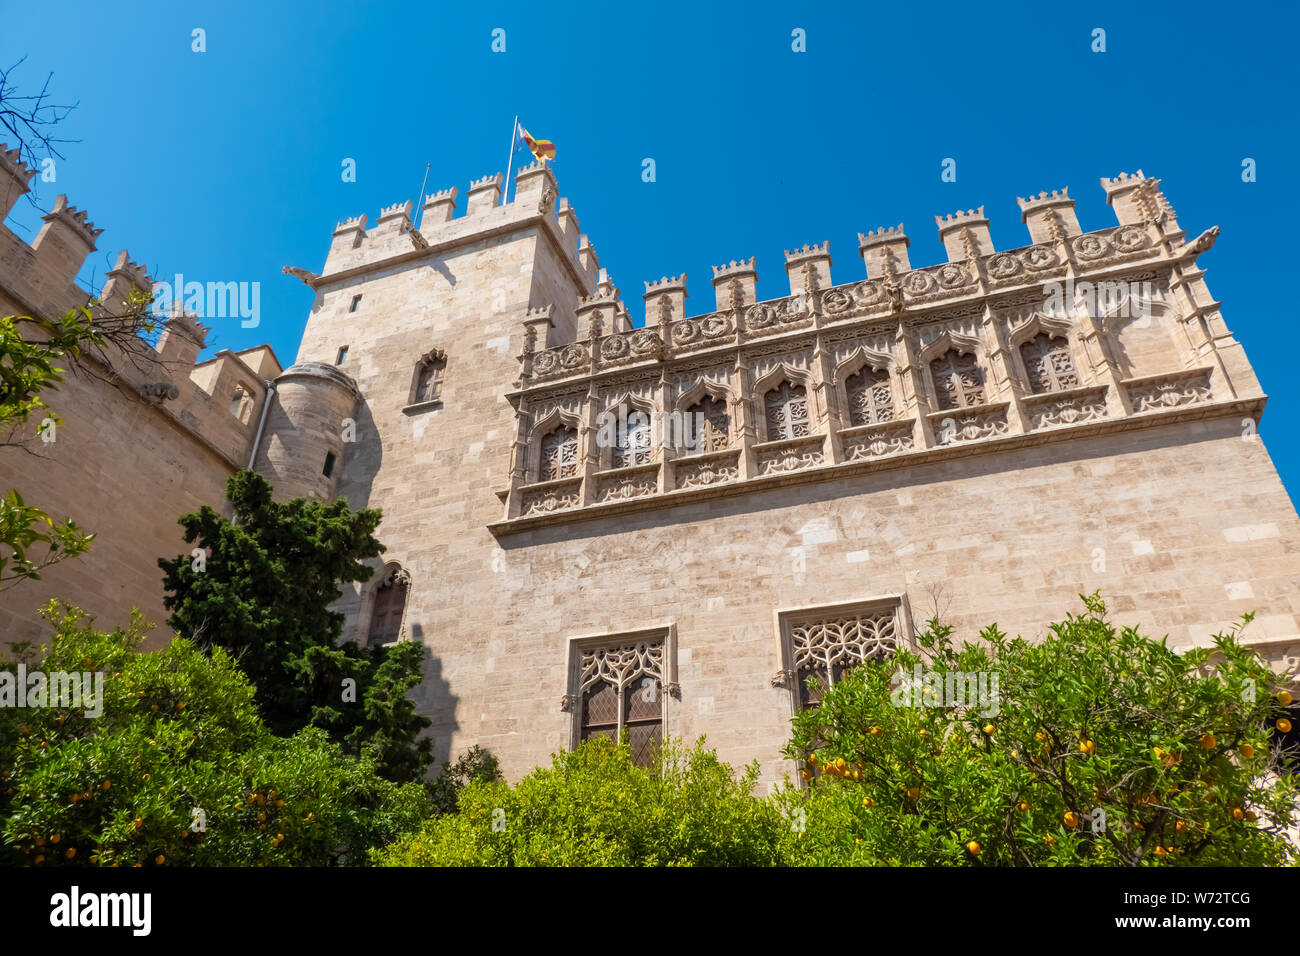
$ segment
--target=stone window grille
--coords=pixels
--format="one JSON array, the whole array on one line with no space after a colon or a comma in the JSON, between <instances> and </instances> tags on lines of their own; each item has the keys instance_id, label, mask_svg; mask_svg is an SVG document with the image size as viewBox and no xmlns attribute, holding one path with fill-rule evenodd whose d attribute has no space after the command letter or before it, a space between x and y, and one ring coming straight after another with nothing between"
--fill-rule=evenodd
<instances>
[{"instance_id":1,"label":"stone window grille","mask_svg":"<svg viewBox=\"0 0 1300 956\"><path fill-rule=\"evenodd\" d=\"M985 403L984 375L974 355L961 353L954 349L931 361L930 366L939 409L944 410L977 406Z\"/></svg>"},{"instance_id":2,"label":"stone window grille","mask_svg":"<svg viewBox=\"0 0 1300 956\"><path fill-rule=\"evenodd\" d=\"M694 443L687 448L688 453L700 454L724 450L730 446L730 418L726 402L720 400L712 396L706 396L686 410L684 414L691 424L687 433L692 437Z\"/></svg>"},{"instance_id":3,"label":"stone window grille","mask_svg":"<svg viewBox=\"0 0 1300 956\"><path fill-rule=\"evenodd\" d=\"M1052 338L1048 333L1041 333L1034 338L1022 344L1020 350L1032 392L1036 394L1063 390L1076 387L1080 384L1067 338Z\"/></svg>"},{"instance_id":4,"label":"stone window grille","mask_svg":"<svg viewBox=\"0 0 1300 956\"><path fill-rule=\"evenodd\" d=\"M620 468L653 463L654 453L651 443L651 426L648 414L635 409L635 417L629 413L619 425L617 441L611 452L611 467Z\"/></svg>"},{"instance_id":5,"label":"stone window grille","mask_svg":"<svg viewBox=\"0 0 1300 956\"><path fill-rule=\"evenodd\" d=\"M849 406L850 426L859 426L891 421L895 417L889 372L865 367L845 380L845 384Z\"/></svg>"},{"instance_id":6,"label":"stone window grille","mask_svg":"<svg viewBox=\"0 0 1300 956\"><path fill-rule=\"evenodd\" d=\"M767 441L787 440L811 435L806 387L786 380L777 387L767 392L764 398Z\"/></svg>"},{"instance_id":7,"label":"stone window grille","mask_svg":"<svg viewBox=\"0 0 1300 956\"><path fill-rule=\"evenodd\" d=\"M561 425L541 438L538 481L542 482L571 477L577 475L577 457L578 435L576 428Z\"/></svg>"}]
</instances>

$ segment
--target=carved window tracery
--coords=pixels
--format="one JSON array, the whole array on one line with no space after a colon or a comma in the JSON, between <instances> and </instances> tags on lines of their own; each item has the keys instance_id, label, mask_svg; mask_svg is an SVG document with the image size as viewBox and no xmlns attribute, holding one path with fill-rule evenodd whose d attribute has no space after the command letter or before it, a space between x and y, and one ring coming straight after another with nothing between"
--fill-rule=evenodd
<instances>
[{"instance_id":1,"label":"carved window tracery","mask_svg":"<svg viewBox=\"0 0 1300 956\"><path fill-rule=\"evenodd\" d=\"M767 441L774 441L811 435L808 407L807 391L804 386L786 380L765 394L764 399Z\"/></svg>"},{"instance_id":2,"label":"carved window tracery","mask_svg":"<svg viewBox=\"0 0 1300 956\"><path fill-rule=\"evenodd\" d=\"M865 367L845 380L845 384L849 406L850 426L857 426L892 421L895 417L893 404L892 389L888 372Z\"/></svg>"},{"instance_id":3,"label":"carved window tracery","mask_svg":"<svg viewBox=\"0 0 1300 956\"><path fill-rule=\"evenodd\" d=\"M372 646L390 643L400 638L405 615L410 582L409 574L402 567L390 565L383 570L382 575L375 588L367 642Z\"/></svg>"},{"instance_id":4,"label":"carved window tracery","mask_svg":"<svg viewBox=\"0 0 1300 956\"><path fill-rule=\"evenodd\" d=\"M783 612L778 615L783 668L773 679L773 684L790 688L794 708L801 710L818 706L824 695L855 667L867 660L886 660L896 654L901 638L910 626L905 600L901 595L853 603ZM809 680L815 680L817 686L809 687Z\"/></svg>"},{"instance_id":5,"label":"carved window tracery","mask_svg":"<svg viewBox=\"0 0 1300 956\"><path fill-rule=\"evenodd\" d=\"M587 740L602 736L618 742L623 731L627 732L633 762L639 766L651 766L656 762L658 749L663 739L663 699L667 683L665 679L665 640L660 638L588 647L581 652L576 690L580 704L578 740Z\"/></svg>"},{"instance_id":6,"label":"carved window tracery","mask_svg":"<svg viewBox=\"0 0 1300 956\"><path fill-rule=\"evenodd\" d=\"M727 449L730 445L730 418L727 403L709 395L687 408L685 414L690 423L690 430L689 434L695 443L687 448L687 452L699 454Z\"/></svg>"},{"instance_id":7,"label":"carved window tracery","mask_svg":"<svg viewBox=\"0 0 1300 956\"><path fill-rule=\"evenodd\" d=\"M946 353L930 362L932 377L939 408L943 410L976 406L985 403L984 373L973 354L961 354L955 349L951 349Z\"/></svg>"},{"instance_id":8,"label":"carved window tracery","mask_svg":"<svg viewBox=\"0 0 1300 956\"><path fill-rule=\"evenodd\" d=\"M651 444L651 426L648 414L633 409L630 413L620 417L616 445L611 451L611 467L620 468L653 463L654 453Z\"/></svg>"},{"instance_id":9,"label":"carved window tracery","mask_svg":"<svg viewBox=\"0 0 1300 956\"><path fill-rule=\"evenodd\" d=\"M538 481L550 481L574 476L577 472L577 457L578 435L576 428L560 425L541 438Z\"/></svg>"},{"instance_id":10,"label":"carved window tracery","mask_svg":"<svg viewBox=\"0 0 1300 956\"><path fill-rule=\"evenodd\" d=\"M1019 346L1032 393L1045 393L1077 387L1080 383L1068 341L1063 338L1055 338L1044 332Z\"/></svg>"}]
</instances>

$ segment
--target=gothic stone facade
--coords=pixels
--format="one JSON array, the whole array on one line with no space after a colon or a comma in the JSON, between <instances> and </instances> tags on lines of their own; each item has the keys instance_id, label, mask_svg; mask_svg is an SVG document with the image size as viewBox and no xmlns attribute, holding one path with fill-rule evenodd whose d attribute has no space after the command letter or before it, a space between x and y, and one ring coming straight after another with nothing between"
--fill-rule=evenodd
<instances>
[{"instance_id":1,"label":"gothic stone facade","mask_svg":"<svg viewBox=\"0 0 1300 956\"><path fill-rule=\"evenodd\" d=\"M664 734L707 737L734 764L758 758L769 781L787 771L778 756L792 709L807 703L802 677L839 674L858 659L887 653L937 608L968 638L989 622L1030 637L1077 606L1078 593L1101 589L1117 619L1192 646L1252 609L1259 614L1247 633L1279 666L1300 651L1300 524L1255 428L1266 398L1196 265L1218 232L1187 236L1155 180L1139 174L1101 181L1118 226L1083 235L1065 190L1019 201L1032 244L996 252L982 208L936 219L948 262L913 269L902 225L860 236L867 278L833 284L827 243L785 253L790 296L759 303L754 259L714 267L715 310L688 316L685 275L645 284L645 324L635 325L547 167L519 172L513 201L500 204L500 175L473 183L459 217L454 189L428 196L417 231L408 203L338 225L321 275L293 269L317 294L289 388L281 387L258 464L284 494L336 495L384 510L385 573L344 597L348 633L362 640L420 639L429 653L422 695L443 758L475 742L493 749L512 778L584 736L627 730L636 749ZM697 425L688 445L652 426L676 417Z\"/></svg>"},{"instance_id":2,"label":"gothic stone facade","mask_svg":"<svg viewBox=\"0 0 1300 956\"><path fill-rule=\"evenodd\" d=\"M810 703L804 676L837 677L857 660L887 655L936 609L967 638L991 622L1031 638L1078 605L1078 593L1101 589L1117 620L1190 647L1254 609L1247 637L1281 668L1300 656L1300 523L1255 428L1266 398L1197 266L1218 230L1187 236L1156 181L1138 173L1101 181L1118 225L1083 235L1066 190L1019 201L1031 244L995 251L982 208L936 219L948 262L913 269L902 225L859 236L866 277L835 285L827 243L785 253L790 295L757 302L755 259L714 267L715 310L688 316L685 275L645 284L645 323L637 328L548 168L520 170L513 201L502 205L500 174L473 183L460 216L455 188L428 196L416 229L409 202L338 224L322 272L285 267L316 293L297 361L255 398L266 427L246 448L283 497L311 494L384 510L382 572L341 599L346 635L364 642L416 639L426 646L426 682L417 690L442 760L477 742L493 750L512 779L583 737L625 730L640 754L659 736L706 737L733 764L758 759L769 782L788 771L779 756L792 710Z\"/></svg>"}]
</instances>

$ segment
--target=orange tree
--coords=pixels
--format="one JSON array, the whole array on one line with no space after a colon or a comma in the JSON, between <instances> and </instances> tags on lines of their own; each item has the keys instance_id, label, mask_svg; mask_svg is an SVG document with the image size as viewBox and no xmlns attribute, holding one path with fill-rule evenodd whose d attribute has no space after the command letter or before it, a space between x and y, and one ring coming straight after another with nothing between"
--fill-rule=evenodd
<instances>
[{"instance_id":1,"label":"orange tree","mask_svg":"<svg viewBox=\"0 0 1300 956\"><path fill-rule=\"evenodd\" d=\"M953 647L950 628L931 620L912 651L902 650L894 661L861 664L827 693L818 708L797 714L785 755L801 763L802 786L786 786L775 796L791 823L783 838L785 859L805 864L968 865L1276 865L1292 861L1294 851L1284 832L1293 822L1297 793L1289 773L1290 755L1274 742L1274 730L1289 731L1285 682L1236 640L1239 628L1214 638L1213 646L1179 653L1131 628L1117 629L1106 620L1103 601L1096 594L1084 598L1085 612L1054 625L1042 643L1009 638L991 625L976 643ZM988 698L970 700L982 674Z\"/></svg>"},{"instance_id":2,"label":"orange tree","mask_svg":"<svg viewBox=\"0 0 1300 956\"><path fill-rule=\"evenodd\" d=\"M139 650L146 628L137 615L128 629L100 634L79 611L51 603L43 612L56 632L48 650L40 657L21 647L27 678L17 687L18 663L0 663L0 693L31 690L33 672L102 674L102 708L84 700L70 708L27 695L21 708L11 694L0 709L0 863L11 865L321 865L340 862L365 863L367 849L390 842L426 818L431 808L420 783L396 784L378 776L373 758L348 756L317 727L286 737L274 735L258 715L253 687L224 650L215 647L209 656L182 637L151 653Z\"/></svg>"}]
</instances>

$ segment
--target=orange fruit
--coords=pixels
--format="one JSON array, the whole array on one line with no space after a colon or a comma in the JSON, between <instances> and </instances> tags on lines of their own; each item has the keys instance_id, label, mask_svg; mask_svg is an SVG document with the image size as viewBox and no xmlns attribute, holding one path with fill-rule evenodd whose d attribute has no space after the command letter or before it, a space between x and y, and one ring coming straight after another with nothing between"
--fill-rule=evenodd
<instances>
[{"instance_id":1,"label":"orange fruit","mask_svg":"<svg viewBox=\"0 0 1300 956\"><path fill-rule=\"evenodd\" d=\"M994 734L996 729L994 725L990 723L983 727L983 731L986 735L990 735Z\"/></svg>"},{"instance_id":2,"label":"orange fruit","mask_svg":"<svg viewBox=\"0 0 1300 956\"><path fill-rule=\"evenodd\" d=\"M809 770L805 769L801 771L801 775L802 779L807 780L811 779L811 774Z\"/></svg>"},{"instance_id":3,"label":"orange fruit","mask_svg":"<svg viewBox=\"0 0 1300 956\"><path fill-rule=\"evenodd\" d=\"M874 806L874 800L869 797L864 797L862 801L862 806L868 808Z\"/></svg>"},{"instance_id":4,"label":"orange fruit","mask_svg":"<svg viewBox=\"0 0 1300 956\"><path fill-rule=\"evenodd\" d=\"M1026 802L1021 802L1017 808L1021 813L1028 812L1029 808L1029 804Z\"/></svg>"},{"instance_id":5,"label":"orange fruit","mask_svg":"<svg viewBox=\"0 0 1300 956\"><path fill-rule=\"evenodd\" d=\"M1217 743L1216 737L1211 733L1207 733L1200 738L1200 745L1202 748L1207 750L1215 747Z\"/></svg>"},{"instance_id":6,"label":"orange fruit","mask_svg":"<svg viewBox=\"0 0 1300 956\"><path fill-rule=\"evenodd\" d=\"M1054 837L1050 835L1044 836L1044 841L1047 845L1051 846L1055 845L1056 841Z\"/></svg>"},{"instance_id":7,"label":"orange fruit","mask_svg":"<svg viewBox=\"0 0 1300 956\"><path fill-rule=\"evenodd\" d=\"M65 854L66 858L71 859L75 857L77 851L75 847L69 847Z\"/></svg>"},{"instance_id":8,"label":"orange fruit","mask_svg":"<svg viewBox=\"0 0 1300 956\"><path fill-rule=\"evenodd\" d=\"M1255 752L1253 747L1248 744L1244 744L1239 747L1239 752L1242 757L1246 759L1249 759L1253 757Z\"/></svg>"},{"instance_id":9,"label":"orange fruit","mask_svg":"<svg viewBox=\"0 0 1300 956\"><path fill-rule=\"evenodd\" d=\"M976 841L971 840L967 845L968 852L973 855L977 856L980 854L981 850L980 844Z\"/></svg>"},{"instance_id":10,"label":"orange fruit","mask_svg":"<svg viewBox=\"0 0 1300 956\"><path fill-rule=\"evenodd\" d=\"M1253 821L1257 819L1257 814L1253 811L1247 810L1244 814L1244 818L1248 821Z\"/></svg>"},{"instance_id":11,"label":"orange fruit","mask_svg":"<svg viewBox=\"0 0 1300 956\"><path fill-rule=\"evenodd\" d=\"M1232 816L1234 820L1242 820L1244 817L1244 812L1239 808L1234 808L1232 811Z\"/></svg>"},{"instance_id":12,"label":"orange fruit","mask_svg":"<svg viewBox=\"0 0 1300 956\"><path fill-rule=\"evenodd\" d=\"M1155 849L1155 854L1158 856L1163 856L1167 855L1167 852L1163 846L1158 845Z\"/></svg>"},{"instance_id":13,"label":"orange fruit","mask_svg":"<svg viewBox=\"0 0 1300 956\"><path fill-rule=\"evenodd\" d=\"M1181 833L1186 832L1187 828L1187 822L1179 820L1175 825L1175 830Z\"/></svg>"},{"instance_id":14,"label":"orange fruit","mask_svg":"<svg viewBox=\"0 0 1300 956\"><path fill-rule=\"evenodd\" d=\"M1080 741L1080 748L1085 754L1092 755L1095 751L1095 744L1090 740L1085 740Z\"/></svg>"},{"instance_id":15,"label":"orange fruit","mask_svg":"<svg viewBox=\"0 0 1300 956\"><path fill-rule=\"evenodd\" d=\"M879 726L872 726L870 733L875 736L880 736L883 732Z\"/></svg>"},{"instance_id":16,"label":"orange fruit","mask_svg":"<svg viewBox=\"0 0 1300 956\"><path fill-rule=\"evenodd\" d=\"M837 758L835 762L835 766L837 770L843 770L846 764L845 760L842 758Z\"/></svg>"},{"instance_id":17,"label":"orange fruit","mask_svg":"<svg viewBox=\"0 0 1300 956\"><path fill-rule=\"evenodd\" d=\"M162 865L165 861L165 856L162 854L160 854L156 857L154 862L158 865Z\"/></svg>"},{"instance_id":18,"label":"orange fruit","mask_svg":"<svg viewBox=\"0 0 1300 956\"><path fill-rule=\"evenodd\" d=\"M1078 816L1075 812L1071 811L1064 814L1064 825L1068 828L1075 828L1078 823Z\"/></svg>"},{"instance_id":19,"label":"orange fruit","mask_svg":"<svg viewBox=\"0 0 1300 956\"><path fill-rule=\"evenodd\" d=\"M1285 718L1281 718L1276 723L1277 729L1282 733L1289 733L1292 727L1291 722Z\"/></svg>"},{"instance_id":20,"label":"orange fruit","mask_svg":"<svg viewBox=\"0 0 1300 956\"><path fill-rule=\"evenodd\" d=\"M1277 699L1281 705L1286 706L1290 705L1293 699L1292 695L1290 692L1283 690L1276 695Z\"/></svg>"},{"instance_id":21,"label":"orange fruit","mask_svg":"<svg viewBox=\"0 0 1300 956\"><path fill-rule=\"evenodd\" d=\"M920 787L913 787L906 790L906 796L910 799L915 800L919 798L920 794Z\"/></svg>"}]
</instances>

